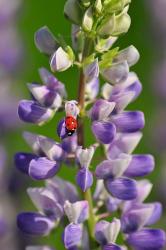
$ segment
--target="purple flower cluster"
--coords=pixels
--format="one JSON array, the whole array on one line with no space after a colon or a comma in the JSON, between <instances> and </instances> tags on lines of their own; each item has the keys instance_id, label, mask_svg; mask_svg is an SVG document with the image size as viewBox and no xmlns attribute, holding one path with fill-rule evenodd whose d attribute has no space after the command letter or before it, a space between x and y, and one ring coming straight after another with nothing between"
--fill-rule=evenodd
<instances>
[{"instance_id":1,"label":"purple flower cluster","mask_svg":"<svg viewBox=\"0 0 166 250\"><path fill-rule=\"evenodd\" d=\"M139 54L136 48L132 46L120 51L119 48L111 48L120 34L127 32L130 25L130 18L127 13L130 0L108 1L87 1L67 0L64 9L65 15L74 23L72 31L73 50L54 37L47 27L40 28L35 35L35 42L38 49L49 57L50 67L53 72L61 72L69 68L74 64L81 68L78 103L75 99L68 101L64 85L55 78L53 74L42 68L39 72L44 85L33 83L28 85L32 97L32 101L24 100L19 103L18 112L20 119L26 122L43 125L52 118L56 111L63 112L62 117L57 126L57 133L61 142L55 141L42 135L25 132L23 136L34 152L30 153L20 152L15 155L15 163L17 168L35 180L46 180L46 187L38 188L29 188L27 192L39 212L24 212L18 215L17 224L20 230L27 234L39 236L44 236L50 234L52 230L59 225L63 225L63 242L66 250L82 249L125 250L127 244L138 250L156 250L163 249L166 239L164 231L150 228L160 217L162 212L162 207L160 203L144 203L152 188L152 184L146 179L140 180L139 177L144 177L153 171L155 165L153 156L149 155L132 154L142 136L141 130L144 126L144 114L140 111L125 111L125 108L139 96L142 86L136 74L130 71L130 67L138 61ZM71 158L78 169L75 180L83 196L79 195L76 186L56 176L64 164L71 164ZM94 136L94 140L90 146L85 146L83 134L85 118L91 120L91 130ZM99 73L107 81L100 90L99 79ZM101 148L101 159L97 161L98 148ZM91 186L96 184L96 188L92 198L91 191ZM47 247L29 247L26 249L47 249ZM119 235L123 236L123 246L119 240ZM83 223L87 220L89 235L87 231L87 226ZM92 18L96 16L97 22Z\"/></svg>"}]
</instances>

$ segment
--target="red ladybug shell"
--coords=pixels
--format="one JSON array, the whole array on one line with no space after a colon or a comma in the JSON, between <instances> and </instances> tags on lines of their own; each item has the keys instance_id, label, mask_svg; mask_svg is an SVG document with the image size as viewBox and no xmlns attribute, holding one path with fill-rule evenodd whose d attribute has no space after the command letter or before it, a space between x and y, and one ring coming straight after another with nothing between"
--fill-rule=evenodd
<instances>
[{"instance_id":1,"label":"red ladybug shell","mask_svg":"<svg viewBox=\"0 0 166 250\"><path fill-rule=\"evenodd\" d=\"M75 131L77 128L77 121L74 117L70 116L67 116L65 119L65 125L67 130L70 131Z\"/></svg>"}]
</instances>

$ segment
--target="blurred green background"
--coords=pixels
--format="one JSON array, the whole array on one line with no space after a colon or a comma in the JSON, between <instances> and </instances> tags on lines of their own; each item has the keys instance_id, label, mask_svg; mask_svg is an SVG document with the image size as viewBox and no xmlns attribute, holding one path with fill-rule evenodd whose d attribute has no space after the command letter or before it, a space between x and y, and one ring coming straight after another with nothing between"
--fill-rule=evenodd
<instances>
[{"instance_id":1,"label":"blurred green background","mask_svg":"<svg viewBox=\"0 0 166 250\"><path fill-rule=\"evenodd\" d=\"M156 160L156 166L155 170L149 177L154 184L154 187L149 200L156 200L160 199L157 191L159 183L158 181L160 169L160 158L151 143L151 129L153 125L153 119L155 115L156 105L156 100L152 88L152 82L151 82L154 63L157 57L157 54L153 37L153 28L151 25L151 15L147 5L144 0L133 0L131 5L130 12L132 23L130 30L126 35L121 37L118 42L120 48L124 48L129 45L133 44L140 52L141 58L137 65L132 70L136 71L143 85L143 91L139 99L129 106L128 109L141 110L145 113L146 122L146 126L144 130L144 136L136 151L142 153L148 153L155 154ZM26 83L35 81L40 82L38 72L38 68L44 66L49 69L48 59L37 50L34 44L34 34L36 30L42 26L46 25L51 29L54 34L62 34L67 42L71 45L70 36L71 24L63 17L63 7L66 0L48 0L50 1L42 0L38 1L30 0L24 0L20 11L19 28L23 38L23 43L25 51L24 58L24 62L23 66L18 74L18 80L14 87L20 94L20 98L23 99L30 96L26 87ZM30 150L22 138L22 131L26 130L35 132L52 137L58 140L56 133L56 125L60 117L59 115L56 115L53 121L42 127L22 124L22 127L15 131L9 132L7 137L6 142L10 156L11 167L13 167L12 158L15 152L20 151L30 151ZM65 83L70 99L75 99L77 95L78 74L75 68L70 69L72 70L56 75L60 80ZM34 209L33 208L32 204L26 194L26 190L22 189L17 202L17 207L18 211ZM59 249L63 249L60 238L60 229L53 233L51 237L52 245ZM73 180L73 170L65 168L59 174L65 178ZM164 215L162 220L157 224L165 228L166 219ZM43 183L30 182L28 179L28 186L42 185ZM50 240L46 238L41 240L46 243ZM86 132L89 139L90 130ZM22 175L20 174L18 178L22 178Z\"/></svg>"}]
</instances>

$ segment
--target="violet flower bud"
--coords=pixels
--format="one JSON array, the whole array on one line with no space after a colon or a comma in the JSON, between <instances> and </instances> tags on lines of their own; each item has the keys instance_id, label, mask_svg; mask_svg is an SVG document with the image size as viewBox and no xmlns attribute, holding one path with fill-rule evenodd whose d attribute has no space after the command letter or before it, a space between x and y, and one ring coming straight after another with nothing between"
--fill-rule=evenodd
<instances>
[{"instance_id":1,"label":"violet flower bud","mask_svg":"<svg viewBox=\"0 0 166 250\"><path fill-rule=\"evenodd\" d=\"M66 249L75 249L72 247L78 246L76 245L80 244L83 232L82 230L82 226L81 224L77 224L71 223L65 227L63 238L64 244Z\"/></svg>"},{"instance_id":2,"label":"violet flower bud","mask_svg":"<svg viewBox=\"0 0 166 250\"><path fill-rule=\"evenodd\" d=\"M17 217L17 222L18 228L22 231L27 234L38 236L44 236L48 235L55 225L55 223L47 217L38 213L29 212L25 213L20 213Z\"/></svg>"},{"instance_id":3,"label":"violet flower bud","mask_svg":"<svg viewBox=\"0 0 166 250\"><path fill-rule=\"evenodd\" d=\"M48 121L50 119L51 119L54 113L53 110L49 109L46 108L41 106L37 103L34 101L23 100L19 102L18 112L19 118L23 121L29 123L41 124Z\"/></svg>"},{"instance_id":4,"label":"violet flower bud","mask_svg":"<svg viewBox=\"0 0 166 250\"><path fill-rule=\"evenodd\" d=\"M132 200L136 198L137 196L137 185L135 180L130 179L123 177L119 177L114 180L110 179L108 179L105 181L105 185L108 192L109 192L115 197L122 200Z\"/></svg>"},{"instance_id":5,"label":"violet flower bud","mask_svg":"<svg viewBox=\"0 0 166 250\"><path fill-rule=\"evenodd\" d=\"M166 241L166 237L165 232L159 229L143 229L131 234L130 233L127 239L128 243L133 247L137 249L152 250L162 250L165 245Z\"/></svg>"},{"instance_id":6,"label":"violet flower bud","mask_svg":"<svg viewBox=\"0 0 166 250\"><path fill-rule=\"evenodd\" d=\"M36 46L39 50L41 52L47 55L51 56L58 47L58 44L55 37L54 36L48 28L49 27L45 26L41 28L35 33L35 38L34 36Z\"/></svg>"}]
</instances>

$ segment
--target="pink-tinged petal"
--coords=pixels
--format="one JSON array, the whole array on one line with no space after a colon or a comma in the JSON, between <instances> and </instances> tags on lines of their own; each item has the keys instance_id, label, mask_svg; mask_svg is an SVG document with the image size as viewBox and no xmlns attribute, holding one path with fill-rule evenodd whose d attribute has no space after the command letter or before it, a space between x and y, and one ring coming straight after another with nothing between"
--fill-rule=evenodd
<instances>
[{"instance_id":1,"label":"pink-tinged petal","mask_svg":"<svg viewBox=\"0 0 166 250\"><path fill-rule=\"evenodd\" d=\"M52 55L57 48L58 46L57 42L54 36L48 28L49 27L45 26L41 28L35 33L35 38L34 36L36 46L39 50L41 52L45 54L50 56L51 55Z\"/></svg>"},{"instance_id":2,"label":"pink-tinged petal","mask_svg":"<svg viewBox=\"0 0 166 250\"><path fill-rule=\"evenodd\" d=\"M17 217L17 225L20 230L25 233L28 234L36 236L44 236L48 235L55 225L55 223L47 217L41 214L37 213L30 212L26 212L24 213L20 213Z\"/></svg>"},{"instance_id":3,"label":"pink-tinged petal","mask_svg":"<svg viewBox=\"0 0 166 250\"><path fill-rule=\"evenodd\" d=\"M73 223L69 224L69 225L65 227L63 238L64 244L66 249L73 249L73 247L78 246L81 241L82 236L83 232L82 225L78 224L74 224Z\"/></svg>"},{"instance_id":4,"label":"pink-tinged petal","mask_svg":"<svg viewBox=\"0 0 166 250\"><path fill-rule=\"evenodd\" d=\"M166 237L165 232L159 229L143 229L129 235L127 239L128 243L133 247L136 249L145 250L162 250L166 243Z\"/></svg>"},{"instance_id":5,"label":"pink-tinged petal","mask_svg":"<svg viewBox=\"0 0 166 250\"><path fill-rule=\"evenodd\" d=\"M92 124L92 129L93 133L98 141L101 143L105 144L109 144L114 140L116 133L116 128L114 124L110 122L106 122L94 121Z\"/></svg>"},{"instance_id":6,"label":"pink-tinged petal","mask_svg":"<svg viewBox=\"0 0 166 250\"><path fill-rule=\"evenodd\" d=\"M70 201L66 201L64 207L65 212L68 218L71 223L79 224L84 222L89 216L89 206L87 201L80 201L73 203L68 202Z\"/></svg>"},{"instance_id":7,"label":"pink-tinged petal","mask_svg":"<svg viewBox=\"0 0 166 250\"><path fill-rule=\"evenodd\" d=\"M107 150L107 158L110 159L114 159L118 157L121 153L131 154L134 150L140 141L142 137L142 133L138 132L134 133L121 133L117 134L116 138L115 139L109 146Z\"/></svg>"},{"instance_id":8,"label":"pink-tinged petal","mask_svg":"<svg viewBox=\"0 0 166 250\"><path fill-rule=\"evenodd\" d=\"M77 174L76 180L78 185L82 190L84 192L92 186L93 182L93 176L91 172L86 168L83 168L79 170Z\"/></svg>"},{"instance_id":9,"label":"pink-tinged petal","mask_svg":"<svg viewBox=\"0 0 166 250\"><path fill-rule=\"evenodd\" d=\"M30 162L29 170L29 174L33 179L38 180L44 180L53 177L59 170L60 166L57 162L48 160L46 157L42 157L35 159Z\"/></svg>"},{"instance_id":10,"label":"pink-tinged petal","mask_svg":"<svg viewBox=\"0 0 166 250\"><path fill-rule=\"evenodd\" d=\"M143 112L137 111L127 111L119 114L115 115L111 117L111 121L116 125L117 131L125 133L131 133L136 132L140 130L144 127L145 123L144 116Z\"/></svg>"},{"instance_id":11,"label":"pink-tinged petal","mask_svg":"<svg viewBox=\"0 0 166 250\"><path fill-rule=\"evenodd\" d=\"M18 113L20 119L25 122L30 123L38 124L46 122L53 116L53 110L49 109L46 108L41 106L37 103L34 101L23 100L19 102Z\"/></svg>"},{"instance_id":12,"label":"pink-tinged petal","mask_svg":"<svg viewBox=\"0 0 166 250\"><path fill-rule=\"evenodd\" d=\"M131 160L131 156L130 155L122 154L119 157L119 158L112 160L106 160L100 163L96 168L96 169L95 173L97 178L102 179L113 178L122 176L125 171L127 168Z\"/></svg>"},{"instance_id":13,"label":"pink-tinged petal","mask_svg":"<svg viewBox=\"0 0 166 250\"><path fill-rule=\"evenodd\" d=\"M65 108L66 116L72 116L76 119L79 113L79 110L77 101L73 100L69 101L65 103Z\"/></svg>"},{"instance_id":14,"label":"pink-tinged petal","mask_svg":"<svg viewBox=\"0 0 166 250\"><path fill-rule=\"evenodd\" d=\"M105 185L108 192L109 192L115 197L122 200L132 200L136 198L137 196L137 184L135 180L130 179L123 177L121 177L114 180L110 179L108 179L105 181Z\"/></svg>"}]
</instances>

